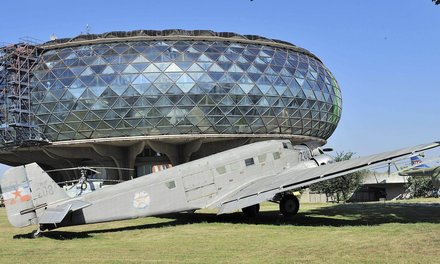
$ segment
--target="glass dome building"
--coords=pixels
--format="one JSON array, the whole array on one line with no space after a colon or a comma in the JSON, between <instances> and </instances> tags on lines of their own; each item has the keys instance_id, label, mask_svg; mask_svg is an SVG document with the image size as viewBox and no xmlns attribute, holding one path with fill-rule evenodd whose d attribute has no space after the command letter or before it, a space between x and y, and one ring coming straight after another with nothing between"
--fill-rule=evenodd
<instances>
[{"instance_id":1,"label":"glass dome building","mask_svg":"<svg viewBox=\"0 0 440 264\"><path fill-rule=\"evenodd\" d=\"M44 157L52 155L73 161L72 165L83 163L136 167L151 151L165 154L174 164L183 162L252 141L274 138L286 138L295 143L312 142L322 146L336 129L341 116L342 102L340 89L333 75L313 53L289 43L253 35L243 35L205 31L168 30L162 31L140 30L128 32L113 32L96 35L81 35L75 38L54 40L38 46L37 57L29 70L28 82L29 108L24 120L32 127L34 143L31 147L33 151L44 153ZM29 158L9 160L5 156L11 152L11 142L17 152L24 141L17 140L17 131L2 147L0 158L5 163L25 163ZM2 119L3 129L18 130L8 119ZM7 99L3 100L4 109L11 103L11 92L6 91ZM94 156L109 156L113 163L94 158ZM81 159L72 153L83 152L86 159ZM129 155L131 160L122 162L120 158ZM122 157L111 157L113 151ZM13 115L8 109L5 114ZM202 149L203 144L209 151Z\"/></svg>"}]
</instances>

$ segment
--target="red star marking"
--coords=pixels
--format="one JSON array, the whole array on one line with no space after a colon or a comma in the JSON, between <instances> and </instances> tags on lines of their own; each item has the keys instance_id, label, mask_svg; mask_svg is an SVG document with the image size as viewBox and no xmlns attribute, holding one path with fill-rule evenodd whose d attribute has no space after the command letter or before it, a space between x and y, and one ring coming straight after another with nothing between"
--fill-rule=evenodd
<instances>
[{"instance_id":1,"label":"red star marking","mask_svg":"<svg viewBox=\"0 0 440 264\"><path fill-rule=\"evenodd\" d=\"M14 199L20 198L21 196L21 190L20 192L17 188L17 190L11 193L15 196Z\"/></svg>"}]
</instances>

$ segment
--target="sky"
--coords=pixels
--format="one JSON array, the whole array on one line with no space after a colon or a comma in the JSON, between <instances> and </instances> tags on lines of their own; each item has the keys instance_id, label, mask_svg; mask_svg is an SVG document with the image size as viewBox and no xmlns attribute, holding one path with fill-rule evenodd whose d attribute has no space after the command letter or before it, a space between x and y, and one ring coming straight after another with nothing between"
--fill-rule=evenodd
<instances>
[{"instance_id":1,"label":"sky","mask_svg":"<svg viewBox=\"0 0 440 264\"><path fill-rule=\"evenodd\" d=\"M352 151L360 156L377 153L433 141L440 140L440 56L439 43L440 7L433 4L431 0L370 0L366 1L332 0L233 0L211 1L204 0L130 1L101 1L79 0L72 1L22 0L23 1L4 1L0 30L0 44L18 42L20 38L31 37L44 42L53 34L59 38L75 36L85 32L88 24L90 33L101 33L111 31L124 31L140 29L206 29L256 35L287 41L310 51L319 57L335 76L342 90L343 102L342 118L335 132L328 141L327 146L339 151Z\"/></svg>"}]
</instances>

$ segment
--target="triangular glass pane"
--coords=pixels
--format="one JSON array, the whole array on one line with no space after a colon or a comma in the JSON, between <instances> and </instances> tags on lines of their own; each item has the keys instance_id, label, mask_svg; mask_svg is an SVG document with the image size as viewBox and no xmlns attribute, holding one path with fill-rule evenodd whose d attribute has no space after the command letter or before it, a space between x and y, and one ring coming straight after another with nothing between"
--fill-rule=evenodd
<instances>
[{"instance_id":1,"label":"triangular glass pane","mask_svg":"<svg viewBox=\"0 0 440 264\"><path fill-rule=\"evenodd\" d=\"M128 97L139 96L140 94L139 92L130 85L125 91L122 95L124 97Z\"/></svg>"},{"instance_id":2,"label":"triangular glass pane","mask_svg":"<svg viewBox=\"0 0 440 264\"><path fill-rule=\"evenodd\" d=\"M89 67L97 74L102 74L103 70L107 67L104 65L94 65Z\"/></svg>"},{"instance_id":3,"label":"triangular glass pane","mask_svg":"<svg viewBox=\"0 0 440 264\"><path fill-rule=\"evenodd\" d=\"M224 72L225 70L220 67L216 64L214 63L209 70L211 72Z\"/></svg>"},{"instance_id":4,"label":"triangular glass pane","mask_svg":"<svg viewBox=\"0 0 440 264\"><path fill-rule=\"evenodd\" d=\"M76 98L78 98L84 93L85 89L86 88L77 88L75 89L71 89L69 90L72 95ZM49 96L49 93L48 94Z\"/></svg>"},{"instance_id":5,"label":"triangular glass pane","mask_svg":"<svg viewBox=\"0 0 440 264\"><path fill-rule=\"evenodd\" d=\"M162 83L171 83L172 81L168 78L166 74L160 74L158 78L154 81L155 84Z\"/></svg>"},{"instance_id":6,"label":"triangular glass pane","mask_svg":"<svg viewBox=\"0 0 440 264\"><path fill-rule=\"evenodd\" d=\"M142 74L151 82L153 82L157 79L159 75L162 75L159 73L151 73L150 72Z\"/></svg>"},{"instance_id":7,"label":"triangular glass pane","mask_svg":"<svg viewBox=\"0 0 440 264\"><path fill-rule=\"evenodd\" d=\"M74 89L86 87L86 85L81 81L79 80L81 79L77 79L70 85L70 89Z\"/></svg>"},{"instance_id":8,"label":"triangular glass pane","mask_svg":"<svg viewBox=\"0 0 440 264\"><path fill-rule=\"evenodd\" d=\"M162 119L158 122L157 127L172 127L173 125L165 118Z\"/></svg>"},{"instance_id":9,"label":"triangular glass pane","mask_svg":"<svg viewBox=\"0 0 440 264\"><path fill-rule=\"evenodd\" d=\"M132 63L149 63L150 61L146 59L143 55L139 55L136 57L137 58L133 60Z\"/></svg>"},{"instance_id":10,"label":"triangular glass pane","mask_svg":"<svg viewBox=\"0 0 440 264\"><path fill-rule=\"evenodd\" d=\"M103 121L101 121L97 127L96 129L103 130L110 130L113 128L110 125Z\"/></svg>"},{"instance_id":11,"label":"triangular glass pane","mask_svg":"<svg viewBox=\"0 0 440 264\"><path fill-rule=\"evenodd\" d=\"M171 63L166 69L165 72L182 72L182 69L178 67L175 63Z\"/></svg>"},{"instance_id":12,"label":"triangular glass pane","mask_svg":"<svg viewBox=\"0 0 440 264\"><path fill-rule=\"evenodd\" d=\"M217 61L222 62L232 63L231 62L231 60L230 60L226 57L223 55L221 55L218 59Z\"/></svg>"},{"instance_id":13,"label":"triangular glass pane","mask_svg":"<svg viewBox=\"0 0 440 264\"><path fill-rule=\"evenodd\" d=\"M209 69L212 65L212 63L210 62L198 62L199 65L205 72L209 70Z\"/></svg>"},{"instance_id":14,"label":"triangular glass pane","mask_svg":"<svg viewBox=\"0 0 440 264\"><path fill-rule=\"evenodd\" d=\"M210 62L213 60L211 59L204 54L202 54L198 59L199 62Z\"/></svg>"},{"instance_id":15,"label":"triangular glass pane","mask_svg":"<svg viewBox=\"0 0 440 264\"><path fill-rule=\"evenodd\" d=\"M183 93L182 91L178 86L174 85L165 93L167 94L178 95L182 95Z\"/></svg>"},{"instance_id":16,"label":"triangular glass pane","mask_svg":"<svg viewBox=\"0 0 440 264\"><path fill-rule=\"evenodd\" d=\"M100 99L98 99L91 107L92 110L110 109L108 108L110 108L105 101L103 101Z\"/></svg>"},{"instance_id":17,"label":"triangular glass pane","mask_svg":"<svg viewBox=\"0 0 440 264\"><path fill-rule=\"evenodd\" d=\"M139 71L131 65L126 66L128 67L121 73L130 74L139 73Z\"/></svg>"},{"instance_id":18,"label":"triangular glass pane","mask_svg":"<svg viewBox=\"0 0 440 264\"><path fill-rule=\"evenodd\" d=\"M220 77L219 83L235 83L234 79L228 74L225 73L221 78Z\"/></svg>"},{"instance_id":19,"label":"triangular glass pane","mask_svg":"<svg viewBox=\"0 0 440 264\"><path fill-rule=\"evenodd\" d=\"M210 58L210 59L214 61L217 60L220 55L220 53L216 52L208 52L203 54L205 55Z\"/></svg>"},{"instance_id":20,"label":"triangular glass pane","mask_svg":"<svg viewBox=\"0 0 440 264\"><path fill-rule=\"evenodd\" d=\"M252 84L238 84L246 94L247 93L255 86Z\"/></svg>"},{"instance_id":21,"label":"triangular glass pane","mask_svg":"<svg viewBox=\"0 0 440 264\"><path fill-rule=\"evenodd\" d=\"M164 73L174 82L178 81L176 80L179 79L181 77L182 73L183 72L166 72L168 73Z\"/></svg>"},{"instance_id":22,"label":"triangular glass pane","mask_svg":"<svg viewBox=\"0 0 440 264\"><path fill-rule=\"evenodd\" d=\"M171 106L174 104L165 96L163 96L153 105L158 106Z\"/></svg>"},{"instance_id":23,"label":"triangular glass pane","mask_svg":"<svg viewBox=\"0 0 440 264\"><path fill-rule=\"evenodd\" d=\"M120 73L128 66L125 64L112 64L112 67L115 72Z\"/></svg>"},{"instance_id":24,"label":"triangular glass pane","mask_svg":"<svg viewBox=\"0 0 440 264\"><path fill-rule=\"evenodd\" d=\"M132 81L132 84L136 85L143 84L148 84L150 83L150 79L149 81L144 75L139 75L136 79Z\"/></svg>"},{"instance_id":25,"label":"triangular glass pane","mask_svg":"<svg viewBox=\"0 0 440 264\"><path fill-rule=\"evenodd\" d=\"M150 102L143 96L141 96L133 105L133 106L140 107L144 107L151 106ZM136 110L138 110L137 107Z\"/></svg>"},{"instance_id":26,"label":"triangular glass pane","mask_svg":"<svg viewBox=\"0 0 440 264\"><path fill-rule=\"evenodd\" d=\"M200 72L204 71L198 64L194 63L195 64L191 65L187 71L190 72Z\"/></svg>"},{"instance_id":27,"label":"triangular glass pane","mask_svg":"<svg viewBox=\"0 0 440 264\"><path fill-rule=\"evenodd\" d=\"M69 91L71 90L67 90L61 98L60 100L65 100L70 101L74 99L79 98L77 97L73 96L71 92Z\"/></svg>"},{"instance_id":28,"label":"triangular glass pane","mask_svg":"<svg viewBox=\"0 0 440 264\"><path fill-rule=\"evenodd\" d=\"M127 108L131 106L123 99L122 98L118 98L114 104L113 104L112 108L124 108L128 107Z\"/></svg>"},{"instance_id":29,"label":"triangular glass pane","mask_svg":"<svg viewBox=\"0 0 440 264\"><path fill-rule=\"evenodd\" d=\"M89 89L86 89L80 97L79 99L88 99L88 100L92 99L96 99L98 97L92 93Z\"/></svg>"},{"instance_id":30,"label":"triangular glass pane","mask_svg":"<svg viewBox=\"0 0 440 264\"><path fill-rule=\"evenodd\" d=\"M116 97L119 95L117 94L109 87L107 87L104 91L101 96L104 97Z\"/></svg>"},{"instance_id":31,"label":"triangular glass pane","mask_svg":"<svg viewBox=\"0 0 440 264\"><path fill-rule=\"evenodd\" d=\"M165 62L158 62L160 63L155 63L155 64L160 70L162 72L171 65L169 64L171 63Z\"/></svg>"},{"instance_id":32,"label":"triangular glass pane","mask_svg":"<svg viewBox=\"0 0 440 264\"><path fill-rule=\"evenodd\" d=\"M157 73L162 71L153 64L150 64L144 71L144 72L149 73Z\"/></svg>"},{"instance_id":33,"label":"triangular glass pane","mask_svg":"<svg viewBox=\"0 0 440 264\"><path fill-rule=\"evenodd\" d=\"M115 73L115 72L111 66L107 66L102 72L102 74L111 74Z\"/></svg>"},{"instance_id":34,"label":"triangular glass pane","mask_svg":"<svg viewBox=\"0 0 440 264\"><path fill-rule=\"evenodd\" d=\"M175 61L176 65L184 71L188 70L191 65L193 65L193 62L185 61L176 61L176 63Z\"/></svg>"},{"instance_id":35,"label":"triangular glass pane","mask_svg":"<svg viewBox=\"0 0 440 264\"><path fill-rule=\"evenodd\" d=\"M243 71L242 69L235 64L232 64L228 71L231 72L237 72L242 73Z\"/></svg>"},{"instance_id":36,"label":"triangular glass pane","mask_svg":"<svg viewBox=\"0 0 440 264\"><path fill-rule=\"evenodd\" d=\"M138 72L142 72L151 64L147 63L138 63L136 64L132 64L132 65Z\"/></svg>"},{"instance_id":37,"label":"triangular glass pane","mask_svg":"<svg viewBox=\"0 0 440 264\"><path fill-rule=\"evenodd\" d=\"M89 87L89 89L95 96L100 97L103 92L104 92L107 87L101 86L95 86L93 87Z\"/></svg>"},{"instance_id":38,"label":"triangular glass pane","mask_svg":"<svg viewBox=\"0 0 440 264\"><path fill-rule=\"evenodd\" d=\"M71 67L70 69L73 73L74 75L78 76L84 71L86 67L82 66L78 67Z\"/></svg>"},{"instance_id":39,"label":"triangular glass pane","mask_svg":"<svg viewBox=\"0 0 440 264\"><path fill-rule=\"evenodd\" d=\"M257 105L260 106L270 106L269 103L265 97L262 97L258 103Z\"/></svg>"},{"instance_id":40,"label":"triangular glass pane","mask_svg":"<svg viewBox=\"0 0 440 264\"><path fill-rule=\"evenodd\" d=\"M182 96L184 97L179 101L178 101L177 105L182 106L193 106L194 104L194 102L186 96Z\"/></svg>"},{"instance_id":41,"label":"triangular glass pane","mask_svg":"<svg viewBox=\"0 0 440 264\"><path fill-rule=\"evenodd\" d=\"M236 85L234 85L232 89L229 92L229 94L234 94L243 95L245 94L243 90L242 90L240 86Z\"/></svg>"},{"instance_id":42,"label":"triangular glass pane","mask_svg":"<svg viewBox=\"0 0 440 264\"><path fill-rule=\"evenodd\" d=\"M81 74L81 76L86 76L93 75L95 74L90 67L87 67Z\"/></svg>"}]
</instances>

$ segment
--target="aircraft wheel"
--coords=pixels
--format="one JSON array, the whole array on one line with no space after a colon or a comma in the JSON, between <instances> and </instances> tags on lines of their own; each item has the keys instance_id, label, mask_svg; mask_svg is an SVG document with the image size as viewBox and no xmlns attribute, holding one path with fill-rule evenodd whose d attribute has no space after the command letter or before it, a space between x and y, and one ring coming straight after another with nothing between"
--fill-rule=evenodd
<instances>
[{"instance_id":1,"label":"aircraft wheel","mask_svg":"<svg viewBox=\"0 0 440 264\"><path fill-rule=\"evenodd\" d=\"M33 238L38 238L42 236L42 233L40 229L36 229L38 230L34 230L31 234Z\"/></svg>"},{"instance_id":2,"label":"aircraft wheel","mask_svg":"<svg viewBox=\"0 0 440 264\"><path fill-rule=\"evenodd\" d=\"M292 217L297 214L297 213L299 209L299 201L296 196L289 194L288 195L284 195L280 202L279 207L281 212L284 216L289 218Z\"/></svg>"},{"instance_id":3,"label":"aircraft wheel","mask_svg":"<svg viewBox=\"0 0 440 264\"><path fill-rule=\"evenodd\" d=\"M260 208L260 205L258 204L256 204L251 206L243 208L242 207L242 211L245 216L251 218L256 217L259 212Z\"/></svg>"}]
</instances>

